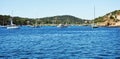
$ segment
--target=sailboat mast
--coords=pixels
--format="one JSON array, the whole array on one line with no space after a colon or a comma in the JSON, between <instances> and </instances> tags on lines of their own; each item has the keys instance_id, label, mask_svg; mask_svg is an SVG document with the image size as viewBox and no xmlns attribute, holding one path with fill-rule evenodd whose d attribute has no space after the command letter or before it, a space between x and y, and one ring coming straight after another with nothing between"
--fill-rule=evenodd
<instances>
[{"instance_id":1,"label":"sailboat mast","mask_svg":"<svg viewBox=\"0 0 120 59\"><path fill-rule=\"evenodd\" d=\"M10 21L10 25L13 25L13 21L11 16Z\"/></svg>"},{"instance_id":2,"label":"sailboat mast","mask_svg":"<svg viewBox=\"0 0 120 59\"><path fill-rule=\"evenodd\" d=\"M94 21L96 16L94 15L96 14L95 9L96 9L95 6L95 0L93 0L93 7L94 11L93 9L94 14L93 21L93 25L95 22Z\"/></svg>"},{"instance_id":3,"label":"sailboat mast","mask_svg":"<svg viewBox=\"0 0 120 59\"><path fill-rule=\"evenodd\" d=\"M92 1L94 1L93 5L94 3L93 8L94 6L94 13L93 24L93 28L97 28L98 27L95 23L94 21L95 19L95 0Z\"/></svg>"},{"instance_id":4,"label":"sailboat mast","mask_svg":"<svg viewBox=\"0 0 120 59\"><path fill-rule=\"evenodd\" d=\"M12 14L13 16L13 9L11 12L10 23L10 25L13 25L13 19Z\"/></svg>"},{"instance_id":5,"label":"sailboat mast","mask_svg":"<svg viewBox=\"0 0 120 59\"><path fill-rule=\"evenodd\" d=\"M94 3L94 18L95 20L95 15L96 13L95 8L96 10L95 5L95 0Z\"/></svg>"}]
</instances>

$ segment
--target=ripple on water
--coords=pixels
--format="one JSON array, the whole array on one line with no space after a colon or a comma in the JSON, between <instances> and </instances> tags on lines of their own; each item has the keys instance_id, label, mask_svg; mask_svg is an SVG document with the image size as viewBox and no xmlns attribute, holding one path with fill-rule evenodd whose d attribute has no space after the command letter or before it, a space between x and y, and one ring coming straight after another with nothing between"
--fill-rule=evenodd
<instances>
[{"instance_id":1,"label":"ripple on water","mask_svg":"<svg viewBox=\"0 0 120 59\"><path fill-rule=\"evenodd\" d=\"M115 57L115 59L120 59L120 55L119 57Z\"/></svg>"},{"instance_id":2,"label":"ripple on water","mask_svg":"<svg viewBox=\"0 0 120 59\"><path fill-rule=\"evenodd\" d=\"M4 55L0 55L0 59L7 59L11 57L11 56Z\"/></svg>"}]
</instances>

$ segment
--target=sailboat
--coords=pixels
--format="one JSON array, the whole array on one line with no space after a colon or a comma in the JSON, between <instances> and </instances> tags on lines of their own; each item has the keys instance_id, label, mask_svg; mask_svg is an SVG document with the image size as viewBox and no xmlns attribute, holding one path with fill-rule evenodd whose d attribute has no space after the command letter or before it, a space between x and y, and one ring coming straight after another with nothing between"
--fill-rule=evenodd
<instances>
[{"instance_id":1,"label":"sailboat","mask_svg":"<svg viewBox=\"0 0 120 59\"><path fill-rule=\"evenodd\" d=\"M98 28L97 24L96 26L94 21L95 17L95 2L94 4L94 15L93 24L91 25L93 29L94 28Z\"/></svg>"},{"instance_id":2,"label":"sailboat","mask_svg":"<svg viewBox=\"0 0 120 59\"><path fill-rule=\"evenodd\" d=\"M56 27L64 28L68 27L67 21L66 24L60 24ZM68 22L68 19L67 20Z\"/></svg>"},{"instance_id":3,"label":"sailboat","mask_svg":"<svg viewBox=\"0 0 120 59\"><path fill-rule=\"evenodd\" d=\"M34 29L35 28L38 28L39 27L38 22L36 19L34 26L33 24Z\"/></svg>"},{"instance_id":4,"label":"sailboat","mask_svg":"<svg viewBox=\"0 0 120 59\"><path fill-rule=\"evenodd\" d=\"M15 29L20 28L14 24L13 25L13 20L14 19L10 18L10 25L7 26L7 29Z\"/></svg>"},{"instance_id":5,"label":"sailboat","mask_svg":"<svg viewBox=\"0 0 120 59\"><path fill-rule=\"evenodd\" d=\"M94 24L93 23L92 28L98 28L98 26Z\"/></svg>"}]
</instances>

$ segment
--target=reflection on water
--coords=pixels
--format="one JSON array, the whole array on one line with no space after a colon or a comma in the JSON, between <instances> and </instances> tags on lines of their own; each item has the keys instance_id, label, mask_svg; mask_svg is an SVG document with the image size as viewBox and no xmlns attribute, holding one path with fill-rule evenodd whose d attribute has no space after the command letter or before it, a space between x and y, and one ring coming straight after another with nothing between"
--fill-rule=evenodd
<instances>
[{"instance_id":1,"label":"reflection on water","mask_svg":"<svg viewBox=\"0 0 120 59\"><path fill-rule=\"evenodd\" d=\"M47 26L45 27L36 28L32 28L24 26L19 29L13 29L9 30L4 28L0 28L0 59L36 59L43 59L41 58L48 59L116 59L120 59L120 40L120 28L97 28L93 29L89 27L85 27L73 26L66 28L60 28Z\"/></svg>"}]
</instances>

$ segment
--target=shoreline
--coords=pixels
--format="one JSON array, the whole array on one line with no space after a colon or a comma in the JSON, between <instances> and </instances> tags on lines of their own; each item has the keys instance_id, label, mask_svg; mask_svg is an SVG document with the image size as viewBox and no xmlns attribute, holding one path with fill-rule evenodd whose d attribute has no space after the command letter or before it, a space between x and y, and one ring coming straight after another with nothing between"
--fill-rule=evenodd
<instances>
[{"instance_id":1,"label":"shoreline","mask_svg":"<svg viewBox=\"0 0 120 59\"><path fill-rule=\"evenodd\" d=\"M58 26L60 24L41 24L39 25L15 25L18 26ZM69 26L93 26L90 24L66 24ZM96 23L97 27L112 27L110 28L115 27L120 27L120 26L116 25L103 26L97 25ZM0 27L7 27L9 25L2 26L4 25L0 25Z\"/></svg>"}]
</instances>

